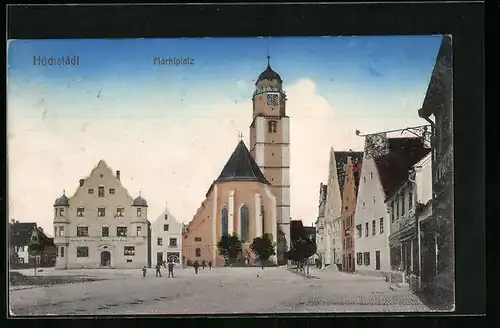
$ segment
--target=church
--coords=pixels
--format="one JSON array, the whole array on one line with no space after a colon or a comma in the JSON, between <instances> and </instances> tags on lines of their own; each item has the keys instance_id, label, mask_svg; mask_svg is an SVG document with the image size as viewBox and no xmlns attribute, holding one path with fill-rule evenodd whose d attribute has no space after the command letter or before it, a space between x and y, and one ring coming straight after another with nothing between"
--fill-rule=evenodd
<instances>
[{"instance_id":1,"label":"church","mask_svg":"<svg viewBox=\"0 0 500 328\"><path fill-rule=\"evenodd\" d=\"M224 258L218 255L217 243L223 235L237 234L243 244L243 256L250 262L254 261L255 255L250 252L249 247L253 239L267 233L271 234L276 246L277 257L271 260L278 264L284 262L284 254L290 247L290 137L289 118L286 114L286 96L282 88L283 80L270 66L269 57L267 67L258 77L252 99L253 103L253 112L250 133L249 148L241 139L217 179L211 184L204 200L188 226L183 236L182 249L185 264L196 261L211 261L216 265L224 265Z\"/></svg>"}]
</instances>

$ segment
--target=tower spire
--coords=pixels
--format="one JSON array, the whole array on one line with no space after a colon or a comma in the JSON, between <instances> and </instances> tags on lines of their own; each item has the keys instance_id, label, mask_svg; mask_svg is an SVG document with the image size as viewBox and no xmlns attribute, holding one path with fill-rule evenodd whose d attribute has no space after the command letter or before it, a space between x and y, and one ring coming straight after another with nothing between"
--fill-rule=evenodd
<instances>
[{"instance_id":1,"label":"tower spire","mask_svg":"<svg viewBox=\"0 0 500 328\"><path fill-rule=\"evenodd\" d=\"M241 141L242 141L243 137L243 133L242 135L241 130L238 134L238 140Z\"/></svg>"},{"instance_id":2,"label":"tower spire","mask_svg":"<svg viewBox=\"0 0 500 328\"><path fill-rule=\"evenodd\" d=\"M268 54L267 58L268 62L268 67L270 67L270 57Z\"/></svg>"}]
</instances>

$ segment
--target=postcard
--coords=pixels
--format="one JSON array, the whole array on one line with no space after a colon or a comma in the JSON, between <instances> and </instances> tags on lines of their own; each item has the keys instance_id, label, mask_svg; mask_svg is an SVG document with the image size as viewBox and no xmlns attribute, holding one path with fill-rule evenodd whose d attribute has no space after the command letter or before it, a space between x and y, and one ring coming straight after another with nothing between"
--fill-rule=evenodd
<instances>
[{"instance_id":1,"label":"postcard","mask_svg":"<svg viewBox=\"0 0 500 328\"><path fill-rule=\"evenodd\" d=\"M9 307L12 316L49 315L79 315L301 313L420 312L454 310L453 172L451 36L414 36L378 36L233 38L77 39L9 40L8 48L7 100L9 227Z\"/></svg>"}]
</instances>

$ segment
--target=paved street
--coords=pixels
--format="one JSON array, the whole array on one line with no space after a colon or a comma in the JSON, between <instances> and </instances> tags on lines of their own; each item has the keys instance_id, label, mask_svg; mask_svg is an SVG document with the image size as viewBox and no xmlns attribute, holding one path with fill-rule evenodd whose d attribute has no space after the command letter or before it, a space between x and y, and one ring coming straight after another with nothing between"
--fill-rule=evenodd
<instances>
[{"instance_id":1,"label":"paved street","mask_svg":"<svg viewBox=\"0 0 500 328\"><path fill-rule=\"evenodd\" d=\"M19 315L35 315L50 314L54 315L155 314L257 313L320 312L395 312L430 311L416 296L408 292L399 290L391 291L387 283L378 278L356 275L329 270L321 271L311 269L312 278L305 278L280 267L261 270L257 268L216 268L211 271L204 269L196 276L192 268L178 269L174 279L166 278L165 271L162 278L156 278L153 270L149 270L147 277L143 279L140 270L75 270L59 271L47 270L36 275L86 275L107 279L99 281L10 290L10 304L12 313ZM33 274L33 270L28 270L23 274Z\"/></svg>"}]
</instances>

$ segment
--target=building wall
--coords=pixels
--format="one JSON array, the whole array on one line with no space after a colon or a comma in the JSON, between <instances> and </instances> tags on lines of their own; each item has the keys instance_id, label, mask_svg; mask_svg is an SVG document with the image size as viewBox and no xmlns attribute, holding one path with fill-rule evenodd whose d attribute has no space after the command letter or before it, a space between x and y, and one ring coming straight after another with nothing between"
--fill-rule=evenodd
<instances>
[{"instance_id":1,"label":"building wall","mask_svg":"<svg viewBox=\"0 0 500 328\"><path fill-rule=\"evenodd\" d=\"M166 207L161 215L151 224L152 238L152 263L155 264L158 262L158 253L162 253L161 257L163 260L168 262L168 256L176 255L178 258L173 260L176 265L181 265L182 261L182 243L183 239L182 234L182 223L178 222L176 219ZM176 246L170 245L170 239L176 239ZM164 225L168 225L168 231L165 231ZM159 245L158 238L161 238L162 245Z\"/></svg>"},{"instance_id":2,"label":"building wall","mask_svg":"<svg viewBox=\"0 0 500 328\"><path fill-rule=\"evenodd\" d=\"M354 271L355 267L355 243L354 235L355 231L354 224L354 217L356 206L357 195L356 194L356 188L352 162L351 157L348 157L347 162L347 170L343 190L343 197L341 219L341 231L342 255L343 271Z\"/></svg>"},{"instance_id":3,"label":"building wall","mask_svg":"<svg viewBox=\"0 0 500 328\"><path fill-rule=\"evenodd\" d=\"M222 211L224 207L228 209L229 233L241 234L240 217L240 210L243 205L247 205L249 212L249 240L243 247L248 247L255 237L260 236L264 233L272 233L273 241L277 242L276 205L276 200L269 186L257 182L239 181L234 181L216 184L188 226L188 231L183 240L182 248L186 260L211 261L216 265L224 265L224 258L218 255L216 245L222 235ZM264 211L264 226L262 227L262 216L261 209L263 205ZM196 256L196 248L200 248L200 256ZM202 241L196 241L197 236Z\"/></svg>"},{"instance_id":4,"label":"building wall","mask_svg":"<svg viewBox=\"0 0 500 328\"><path fill-rule=\"evenodd\" d=\"M341 236L340 219L342 208L342 202L340 188L337 173L337 166L335 158L335 153L333 148L330 148L330 154L328 183L328 187L325 208L325 229L324 233L325 243L325 253L323 257L326 265L337 263L341 263Z\"/></svg>"},{"instance_id":5,"label":"building wall","mask_svg":"<svg viewBox=\"0 0 500 328\"><path fill-rule=\"evenodd\" d=\"M357 203L355 213L355 246L356 256L360 253L370 253L370 264L366 266L362 260L361 265L356 260L356 271L376 271L376 251L380 251L380 272L386 272L390 271L390 260L389 256L390 252L389 245L390 223L387 208L384 202L385 197L376 166L373 158L367 158L365 153L362 164ZM375 219L376 227L376 232L373 236L372 227L372 223ZM381 217L383 222L383 232L380 234L380 221ZM358 228L361 224L361 237L358 232ZM368 233L366 236L366 225L368 222Z\"/></svg>"},{"instance_id":6,"label":"building wall","mask_svg":"<svg viewBox=\"0 0 500 328\"><path fill-rule=\"evenodd\" d=\"M111 254L111 267L118 268L140 268L147 264L147 233L148 229L147 212L147 207L141 208L141 217L137 216L137 208L132 206L133 200L121 183L104 161L100 161L88 177L84 180L83 185L78 187L74 195L69 198L69 207L54 207L54 242L57 247L58 255L56 262L56 269L75 268L96 268L101 267L101 253L108 250ZM77 257L77 249L79 247L88 247L88 257ZM77 230L79 226L88 228L88 236L82 237L77 237ZM117 237L117 227L127 227L127 237ZM135 255L125 256L124 251L125 246L135 246ZM102 236L102 226L109 226L109 237ZM105 190L105 197L98 197L98 186L103 186ZM76 216L79 207L85 208L83 217ZM98 208L105 208L105 217L98 216ZM117 208L124 208L123 217L117 216ZM115 193L111 195L109 189L114 189ZM89 188L94 190L92 194L88 193ZM64 211L63 216L58 212L62 209ZM138 236L137 227L141 229ZM60 232L62 227L65 232Z\"/></svg>"}]
</instances>

